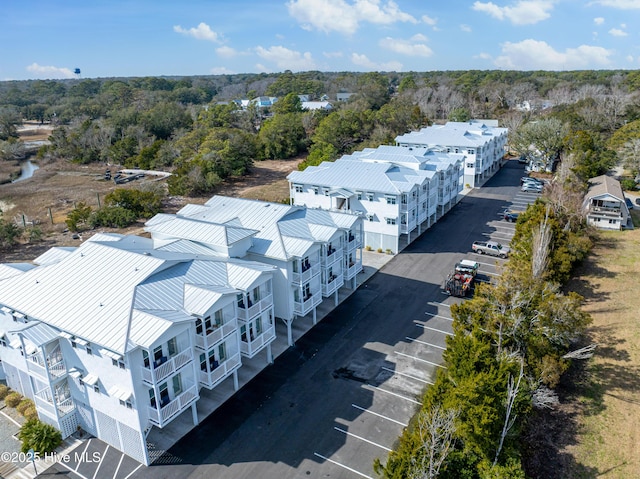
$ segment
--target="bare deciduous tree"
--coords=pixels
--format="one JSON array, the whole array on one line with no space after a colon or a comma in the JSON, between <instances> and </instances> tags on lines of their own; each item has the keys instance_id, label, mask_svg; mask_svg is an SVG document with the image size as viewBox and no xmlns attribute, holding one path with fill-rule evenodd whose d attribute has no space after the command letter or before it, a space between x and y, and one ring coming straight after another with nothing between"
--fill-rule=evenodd
<instances>
[{"instance_id":1,"label":"bare deciduous tree","mask_svg":"<svg viewBox=\"0 0 640 479\"><path fill-rule=\"evenodd\" d=\"M517 419L517 415L513 415L513 409L520 387L521 380L524 376L524 361L520 360L520 372L516 381L513 376L510 375L507 390L507 396L505 402L505 419L501 433L498 446L493 463L493 467L497 464L501 450L504 444L504 440Z\"/></svg>"},{"instance_id":2,"label":"bare deciduous tree","mask_svg":"<svg viewBox=\"0 0 640 479\"><path fill-rule=\"evenodd\" d=\"M532 259L531 263L532 267L532 276L536 279L541 279L547 268L549 260L549 255L552 236L552 232L548 222L549 218L550 206L547 206L545 217L539 226L535 227L533 231L532 244Z\"/></svg>"},{"instance_id":3,"label":"bare deciduous tree","mask_svg":"<svg viewBox=\"0 0 640 479\"><path fill-rule=\"evenodd\" d=\"M544 385L540 385L534 389L532 396L532 406L537 409L554 409L559 403L559 399L557 393L548 387Z\"/></svg>"},{"instance_id":4,"label":"bare deciduous tree","mask_svg":"<svg viewBox=\"0 0 640 479\"><path fill-rule=\"evenodd\" d=\"M410 475L410 479L432 479L437 477L441 466L454 446L455 421L460 412L456 410L446 410L437 405L428 410L424 410L419 413L417 424L419 436L421 443L421 454L414 457Z\"/></svg>"}]
</instances>

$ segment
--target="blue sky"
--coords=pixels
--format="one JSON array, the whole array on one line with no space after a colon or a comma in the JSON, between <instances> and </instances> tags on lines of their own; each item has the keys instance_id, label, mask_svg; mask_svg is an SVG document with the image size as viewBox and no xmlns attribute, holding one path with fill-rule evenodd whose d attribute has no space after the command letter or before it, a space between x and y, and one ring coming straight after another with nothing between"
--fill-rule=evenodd
<instances>
[{"instance_id":1,"label":"blue sky","mask_svg":"<svg viewBox=\"0 0 640 479\"><path fill-rule=\"evenodd\" d=\"M393 0L127 0L0 0L0 80L71 78L75 68L80 68L83 78L126 76L193 75L319 70L324 71L416 71L486 69L545 70L603 69L640 69L640 0Z\"/></svg>"}]
</instances>

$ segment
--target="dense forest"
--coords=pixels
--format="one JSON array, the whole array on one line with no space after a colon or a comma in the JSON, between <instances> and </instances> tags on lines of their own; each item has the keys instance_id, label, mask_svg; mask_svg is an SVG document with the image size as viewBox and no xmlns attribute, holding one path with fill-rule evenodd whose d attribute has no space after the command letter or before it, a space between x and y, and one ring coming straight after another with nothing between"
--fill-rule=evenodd
<instances>
[{"instance_id":1,"label":"dense forest","mask_svg":"<svg viewBox=\"0 0 640 479\"><path fill-rule=\"evenodd\" d=\"M172 170L169 189L172 194L197 195L212 193L224 179L245 174L256 160L306 156L303 166L335 159L354 150L392 143L397 135L437 122L475 118L497 118L512 132L514 152L525 151L532 132L524 125L540 118L552 118L561 123L561 137L553 152L576 151L590 164L583 173L589 175L601 167L592 163L615 161L613 150L606 152L610 137L623 125L625 130L612 146L622 158L631 158L638 147L633 141L640 115L640 71L517 72L513 71L480 71L385 73L293 73L289 71L278 74L234 75L175 78L153 77L0 82L0 160L18 160L25 152L17 138L17 126L24 121L51 122L55 127L50 144L37 153L42 161L54 158L79 163L102 162L121 166ZM313 100L329 98L332 110L302 110L298 94ZM252 102L243 109L238 101L262 96L277 97L277 103L265 109ZM335 101L338 92L353 93L348 102Z\"/></svg>"},{"instance_id":2,"label":"dense forest","mask_svg":"<svg viewBox=\"0 0 640 479\"><path fill-rule=\"evenodd\" d=\"M590 249L590 238L580 210L587 179L604 173L622 161L629 175L622 185L634 189L640 169L640 71L519 72L506 71L412 72L407 73L287 73L174 78L122 78L0 82L0 160L14 161L26 155L16 130L23 121L47 122L55 126L49 144L37 151L39 161L61 160L82 164L94 162L172 171L167 187L172 195L210 195L225 179L245 175L258 160L304 157L301 168L336 159L355 150L393 143L397 135L434 123L496 117L509 131L510 152L543 160L560 160L554 181L541 198L519 218L511 247L514 253L496 284L478 286L474 298L453 309L454 335L448 340L444 367L422 399L422 407L390 456L376 463L377 472L387 478L521 478L530 475L538 431L536 417L558 402L554 391L573 358L589 353L579 350L581 335L590 320L580 309L581 298L561 288ZM160 199L146 191L116 191L106 198L102 212L78 204L66 223L73 231L85 224L119 226L161 210ZM303 110L299 94L315 101L327 97L334 107L329 110ZM238 101L263 96L279 98L267 109L252 103L243 109ZM19 232L16 226L0 219L0 239L14 238ZM336 93L353 93L347 102L336 102Z\"/></svg>"}]
</instances>

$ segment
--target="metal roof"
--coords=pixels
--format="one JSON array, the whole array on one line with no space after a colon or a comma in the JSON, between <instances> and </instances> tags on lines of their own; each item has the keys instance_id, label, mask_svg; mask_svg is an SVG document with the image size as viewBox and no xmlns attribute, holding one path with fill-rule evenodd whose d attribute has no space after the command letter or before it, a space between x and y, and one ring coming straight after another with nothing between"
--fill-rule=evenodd
<instances>
[{"instance_id":1,"label":"metal roof","mask_svg":"<svg viewBox=\"0 0 640 479\"><path fill-rule=\"evenodd\" d=\"M32 343L37 346L40 346L59 338L59 331L42 322L38 322L29 327L21 330L21 334Z\"/></svg>"},{"instance_id":2,"label":"metal roof","mask_svg":"<svg viewBox=\"0 0 640 479\"><path fill-rule=\"evenodd\" d=\"M76 247L52 247L44 253L39 256L32 261L39 266L56 263L67 257L71 253L76 250Z\"/></svg>"},{"instance_id":3,"label":"metal roof","mask_svg":"<svg viewBox=\"0 0 640 479\"><path fill-rule=\"evenodd\" d=\"M21 274L34 268L35 266L29 263L5 263L0 265L0 280Z\"/></svg>"},{"instance_id":4,"label":"metal roof","mask_svg":"<svg viewBox=\"0 0 640 479\"><path fill-rule=\"evenodd\" d=\"M232 295L235 300L237 289L227 287L206 285L188 284L184 284L184 307L188 312L197 316L203 316L206 312L210 310L211 306L217 302L226 295Z\"/></svg>"},{"instance_id":5,"label":"metal roof","mask_svg":"<svg viewBox=\"0 0 640 479\"><path fill-rule=\"evenodd\" d=\"M153 234L157 234L172 237L186 239L202 243L223 246L227 247L239 241L255 235L258 231L239 227L205 221L194 218L186 218L172 215L164 221L160 222L156 219L153 223L145 225L145 230ZM166 217L170 215L162 215Z\"/></svg>"},{"instance_id":6,"label":"metal roof","mask_svg":"<svg viewBox=\"0 0 640 479\"><path fill-rule=\"evenodd\" d=\"M147 349L163 334L174 324L172 321L161 318L154 314L146 311L133 310L131 318L131 324L129 332L129 339L131 347L139 346L143 348Z\"/></svg>"},{"instance_id":7,"label":"metal roof","mask_svg":"<svg viewBox=\"0 0 640 479\"><path fill-rule=\"evenodd\" d=\"M397 136L395 140L397 144L432 145L439 145L451 147L471 147L475 148L484 146L495 138L507 133L508 129L491 126L481 122L475 121L469 122L449 122L444 125L435 125L424 128L420 130Z\"/></svg>"}]
</instances>

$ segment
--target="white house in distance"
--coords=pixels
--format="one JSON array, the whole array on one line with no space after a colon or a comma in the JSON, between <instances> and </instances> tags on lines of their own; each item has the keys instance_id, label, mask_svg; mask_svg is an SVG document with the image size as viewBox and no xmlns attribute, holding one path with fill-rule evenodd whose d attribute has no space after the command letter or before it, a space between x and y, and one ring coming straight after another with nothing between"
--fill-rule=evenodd
<instances>
[{"instance_id":1,"label":"white house in distance","mask_svg":"<svg viewBox=\"0 0 640 479\"><path fill-rule=\"evenodd\" d=\"M213 389L229 378L238 387L237 371L242 365L242 359L263 351L270 362L269 344L275 337L273 294L274 267L265 264L153 248L152 239L131 236L98 234L75 249L54 248L35 260L36 265L2 268L0 279L0 354L8 386L34 401L40 419L58 428L66 438L79 427L144 464L150 463L146 439L166 426L183 413L191 414L194 425L199 420L196 408L201 388Z\"/></svg>"},{"instance_id":2,"label":"white house in distance","mask_svg":"<svg viewBox=\"0 0 640 479\"><path fill-rule=\"evenodd\" d=\"M324 298L333 297L336 306L338 302L338 290L347 283L355 289L357 273L362 270L362 219L359 215L342 212L333 212L310 208L219 196L215 196L203 205L187 205L175 215L160 214L148 221L145 228L151 234L155 248L165 251L183 251L215 254L227 258L243 258L275 267L272 292L275 316L285 322L288 332L288 344L293 346L292 323L296 317L311 314L315 325L317 307ZM247 297L247 306L256 302L255 298Z\"/></svg>"},{"instance_id":3,"label":"white house in distance","mask_svg":"<svg viewBox=\"0 0 640 479\"><path fill-rule=\"evenodd\" d=\"M587 223L600 229L611 230L619 230L627 225L630 216L623 192L619 181L607 175L603 175L589 179L589 191L585 194L584 207L586 215Z\"/></svg>"},{"instance_id":4,"label":"white house in distance","mask_svg":"<svg viewBox=\"0 0 640 479\"><path fill-rule=\"evenodd\" d=\"M324 162L318 166L311 166L302 171L294 171L289 176L291 203L321 208L331 211L343 211L356 212L364 218L364 244L374 249L390 250L394 253L399 251L400 236L406 235L408 244L458 202L458 195L462 188L462 172L464 155L448 153L434 149L420 148L416 149L393 146L381 146L375 149L370 148L344 156L334 162Z\"/></svg>"},{"instance_id":5,"label":"white house in distance","mask_svg":"<svg viewBox=\"0 0 640 479\"><path fill-rule=\"evenodd\" d=\"M497 120L472 120L468 122L448 122L444 125L434 125L396 137L396 144L403 147L422 148L443 148L448 152L465 154L464 175L463 184L473 188L478 186L485 180L491 177L498 169L506 151L508 128L499 128Z\"/></svg>"}]
</instances>

